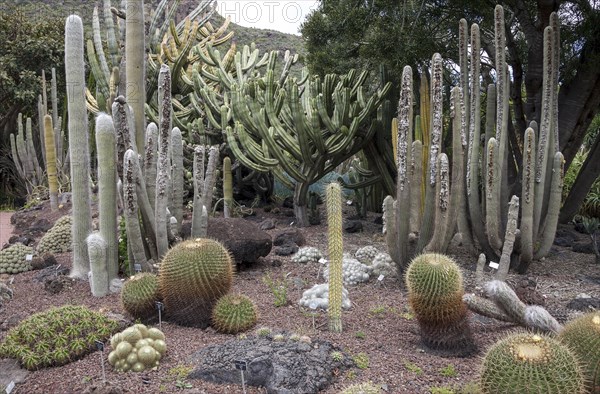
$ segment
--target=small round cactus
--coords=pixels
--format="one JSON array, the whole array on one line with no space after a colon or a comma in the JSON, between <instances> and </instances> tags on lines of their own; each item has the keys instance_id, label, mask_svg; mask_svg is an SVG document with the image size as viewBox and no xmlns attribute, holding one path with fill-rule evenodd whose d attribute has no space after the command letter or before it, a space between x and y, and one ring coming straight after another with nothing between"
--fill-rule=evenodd
<instances>
[{"instance_id":1,"label":"small round cactus","mask_svg":"<svg viewBox=\"0 0 600 394\"><path fill-rule=\"evenodd\" d=\"M124 330L123 332L115 334L110 341L113 350L109 353L108 358L109 364L113 366L117 371L124 372L140 372L157 367L160 359L164 356L167 348L164 334L159 330L155 328L149 328L142 324L137 324Z\"/></svg>"},{"instance_id":2,"label":"small round cactus","mask_svg":"<svg viewBox=\"0 0 600 394\"><path fill-rule=\"evenodd\" d=\"M38 253L42 254L45 253L63 253L71 251L72 245L72 220L71 216L63 216L57 220L52 228L41 238L37 248Z\"/></svg>"},{"instance_id":3,"label":"small round cactus","mask_svg":"<svg viewBox=\"0 0 600 394\"><path fill-rule=\"evenodd\" d=\"M600 312L593 312L584 315L568 323L560 333L558 339L565 345L575 354L582 363L586 379L586 383L589 392L600 392Z\"/></svg>"},{"instance_id":4,"label":"small round cactus","mask_svg":"<svg viewBox=\"0 0 600 394\"><path fill-rule=\"evenodd\" d=\"M308 247L301 247L293 257L292 255L291 261L295 263L300 263L304 264L309 263L315 263L319 261L323 257L321 252L315 247L306 246Z\"/></svg>"},{"instance_id":5,"label":"small round cactus","mask_svg":"<svg viewBox=\"0 0 600 394\"><path fill-rule=\"evenodd\" d=\"M409 302L418 320L421 330L421 336L426 346L432 349L451 353L457 355L467 355L475 349L467 319L467 308L462 299L464 293L462 275L454 260L445 255L429 253L416 256L409 266L406 273L406 284L409 296Z\"/></svg>"},{"instance_id":6,"label":"small round cactus","mask_svg":"<svg viewBox=\"0 0 600 394\"><path fill-rule=\"evenodd\" d=\"M574 354L565 346L553 338L543 335L528 333L515 333L501 340L490 348L484 359L481 375L481 389L483 394L508 393L538 393L555 394L568 393L579 394L585 392L583 373Z\"/></svg>"},{"instance_id":7,"label":"small round cactus","mask_svg":"<svg viewBox=\"0 0 600 394\"><path fill-rule=\"evenodd\" d=\"M1 251L0 252L0 274L8 273L9 274L14 274L27 271L32 269L30 261L27 261L27 255L34 255L34 249L21 243L16 243Z\"/></svg>"},{"instance_id":8,"label":"small round cactus","mask_svg":"<svg viewBox=\"0 0 600 394\"><path fill-rule=\"evenodd\" d=\"M218 331L224 333L234 334L245 331L255 325L258 318L257 309L251 299L243 295L237 295L229 294L220 298L217 302L213 310L212 317L212 323L214 328Z\"/></svg>"},{"instance_id":9,"label":"small round cactus","mask_svg":"<svg viewBox=\"0 0 600 394\"><path fill-rule=\"evenodd\" d=\"M154 274L150 273L139 273L129 279L123 286L121 294L121 301L124 309L135 318L138 318L143 320L151 318L156 315L155 302L161 300L159 289L158 277Z\"/></svg>"},{"instance_id":10,"label":"small round cactus","mask_svg":"<svg viewBox=\"0 0 600 394\"><path fill-rule=\"evenodd\" d=\"M371 265L375 257L380 253L378 249L373 246L369 245L358 249L355 253L355 258L363 264L367 265Z\"/></svg>"}]
</instances>

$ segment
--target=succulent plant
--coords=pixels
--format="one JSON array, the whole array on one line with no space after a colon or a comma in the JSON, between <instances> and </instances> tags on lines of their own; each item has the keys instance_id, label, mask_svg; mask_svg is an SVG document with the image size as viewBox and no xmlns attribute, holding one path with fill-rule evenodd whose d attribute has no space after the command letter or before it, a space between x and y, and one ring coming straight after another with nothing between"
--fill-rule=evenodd
<instances>
[{"instance_id":1,"label":"succulent plant","mask_svg":"<svg viewBox=\"0 0 600 394\"><path fill-rule=\"evenodd\" d=\"M34 249L21 243L16 243L11 246L1 251L0 252L0 274L8 273L9 274L14 274L31 270L31 266L30 262L26 260L27 255L34 255Z\"/></svg>"},{"instance_id":2,"label":"succulent plant","mask_svg":"<svg viewBox=\"0 0 600 394\"><path fill-rule=\"evenodd\" d=\"M355 258L360 262L363 264L367 265L371 265L375 257L380 253L378 249L373 246L369 245L358 249L355 253Z\"/></svg>"},{"instance_id":3,"label":"succulent plant","mask_svg":"<svg viewBox=\"0 0 600 394\"><path fill-rule=\"evenodd\" d=\"M58 308L54 308L32 315L10 330L4 341L0 346L0 357L16 358L24 368L31 370L62 365L80 358L94 350L96 340L103 341L118 329L118 323L97 312L92 311L86 307L82 306L67 305Z\"/></svg>"},{"instance_id":4,"label":"succulent plant","mask_svg":"<svg viewBox=\"0 0 600 394\"><path fill-rule=\"evenodd\" d=\"M245 331L255 325L258 318L257 308L249 297L242 295L226 294L217 301L212 313L212 324L217 331L225 333L234 334Z\"/></svg>"},{"instance_id":5,"label":"succulent plant","mask_svg":"<svg viewBox=\"0 0 600 394\"><path fill-rule=\"evenodd\" d=\"M354 384L345 388L342 392L342 394L378 394L382 393L381 388L375 385L371 382L364 382L362 383Z\"/></svg>"},{"instance_id":6,"label":"succulent plant","mask_svg":"<svg viewBox=\"0 0 600 394\"><path fill-rule=\"evenodd\" d=\"M292 262L297 263L303 263L303 264L311 262L318 262L321 257L322 259L322 254L318 248L314 247L306 246L308 247L301 247L291 259Z\"/></svg>"},{"instance_id":7,"label":"succulent plant","mask_svg":"<svg viewBox=\"0 0 600 394\"><path fill-rule=\"evenodd\" d=\"M371 266L372 270L372 275L376 277L383 275L386 277L394 277L397 275L397 271L393 261L391 257L388 253L383 252L377 254L372 260Z\"/></svg>"},{"instance_id":8,"label":"succulent plant","mask_svg":"<svg viewBox=\"0 0 600 394\"><path fill-rule=\"evenodd\" d=\"M179 243L167 252L162 261L159 271L159 286L164 302L166 318L179 324L206 328L209 324L213 308L218 299L227 293L231 288L233 277L233 262L229 252L222 244L215 240L199 238Z\"/></svg>"},{"instance_id":9,"label":"succulent plant","mask_svg":"<svg viewBox=\"0 0 600 394\"><path fill-rule=\"evenodd\" d=\"M41 238L36 251L41 254L44 253L64 253L72 250L72 221L71 216L63 216L57 220L51 229Z\"/></svg>"},{"instance_id":10,"label":"succulent plant","mask_svg":"<svg viewBox=\"0 0 600 394\"><path fill-rule=\"evenodd\" d=\"M164 356L167 348L164 334L158 328L149 328L142 324L136 324L116 334L111 338L110 343L113 350L109 353L108 358L109 364L113 366L117 371L124 372L140 372L157 367L160 359Z\"/></svg>"},{"instance_id":11,"label":"succulent plant","mask_svg":"<svg viewBox=\"0 0 600 394\"><path fill-rule=\"evenodd\" d=\"M582 363L588 391L596 393L600 387L600 312L593 312L584 315L568 323L560 333L558 339L571 350Z\"/></svg>"},{"instance_id":12,"label":"succulent plant","mask_svg":"<svg viewBox=\"0 0 600 394\"><path fill-rule=\"evenodd\" d=\"M576 394L585 392L583 373L574 354L567 347L556 340L548 336L529 333L517 333L508 336L495 344L489 349L484 359L481 375L481 389L484 394L503 393L545 393L549 394L570 393Z\"/></svg>"},{"instance_id":13,"label":"succulent plant","mask_svg":"<svg viewBox=\"0 0 600 394\"><path fill-rule=\"evenodd\" d=\"M156 315L155 306L155 302L161 300L158 278L155 274L149 273L140 273L131 277L123 286L121 293L121 301L124 309L131 315L136 318L144 320L148 319Z\"/></svg>"},{"instance_id":14,"label":"succulent plant","mask_svg":"<svg viewBox=\"0 0 600 394\"><path fill-rule=\"evenodd\" d=\"M455 354L466 355L473 351L475 347L472 338L467 319L467 308L462 299L464 293L462 275L458 266L450 257L440 254L431 253L419 255L413 259L406 272L406 284L408 291L410 304L415 313L421 329L421 337L426 346L430 348Z\"/></svg>"},{"instance_id":15,"label":"succulent plant","mask_svg":"<svg viewBox=\"0 0 600 394\"><path fill-rule=\"evenodd\" d=\"M354 285L363 282L368 281L371 271L370 267L364 264L360 263L357 259L353 258L348 255L344 255L343 260L343 281L344 285ZM324 278L328 279L329 275L329 264L324 269L323 274Z\"/></svg>"}]
</instances>

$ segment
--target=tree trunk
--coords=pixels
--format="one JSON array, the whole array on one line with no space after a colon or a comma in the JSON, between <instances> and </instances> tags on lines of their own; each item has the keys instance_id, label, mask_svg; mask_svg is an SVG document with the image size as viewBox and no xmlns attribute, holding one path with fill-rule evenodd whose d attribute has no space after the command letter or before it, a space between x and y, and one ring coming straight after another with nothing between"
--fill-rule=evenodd
<instances>
[{"instance_id":1,"label":"tree trunk","mask_svg":"<svg viewBox=\"0 0 600 394\"><path fill-rule=\"evenodd\" d=\"M294 212L296 220L296 225L299 227L306 227L310 225L309 220L307 206L307 202L308 184L298 182L295 187L293 199L294 208Z\"/></svg>"}]
</instances>

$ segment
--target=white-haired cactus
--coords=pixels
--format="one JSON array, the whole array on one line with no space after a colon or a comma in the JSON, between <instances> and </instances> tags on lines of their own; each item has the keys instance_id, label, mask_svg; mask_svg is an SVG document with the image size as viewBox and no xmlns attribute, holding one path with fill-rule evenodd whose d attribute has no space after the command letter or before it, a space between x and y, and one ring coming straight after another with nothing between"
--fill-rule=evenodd
<instances>
[{"instance_id":1,"label":"white-haired cactus","mask_svg":"<svg viewBox=\"0 0 600 394\"><path fill-rule=\"evenodd\" d=\"M171 100L171 80L169 67L166 65L162 65L159 75L159 82L158 97L160 109L158 151L156 189L155 214L156 244L159 258L167 252L168 248L167 225L168 225L167 216L168 196L170 184L169 180L170 176L169 172L170 164L169 150L172 119L171 118L172 107Z\"/></svg>"},{"instance_id":2,"label":"white-haired cactus","mask_svg":"<svg viewBox=\"0 0 600 394\"><path fill-rule=\"evenodd\" d=\"M90 270L89 275L91 291L92 295L96 297L102 297L108 294L109 290L109 277L107 267L107 251L108 245L100 233L92 233L86 239L90 261Z\"/></svg>"},{"instance_id":3,"label":"white-haired cactus","mask_svg":"<svg viewBox=\"0 0 600 394\"><path fill-rule=\"evenodd\" d=\"M176 221L176 230L175 234L179 234L183 217L183 189L184 185L183 146L182 134L179 128L177 127L172 129L171 138L171 160L172 164L171 169L171 182L172 186L171 190L170 207L169 209Z\"/></svg>"},{"instance_id":4,"label":"white-haired cactus","mask_svg":"<svg viewBox=\"0 0 600 394\"><path fill-rule=\"evenodd\" d=\"M146 129L145 124L146 80L145 28L144 21L144 0L127 0L126 7L126 37L125 41L126 77L126 97L132 108L135 121L135 142L138 153L143 151L145 139L144 133ZM170 88L169 93L170 98Z\"/></svg>"},{"instance_id":5,"label":"white-haired cactus","mask_svg":"<svg viewBox=\"0 0 600 394\"><path fill-rule=\"evenodd\" d=\"M308 247L301 247L291 259L292 262L305 264L308 263L315 263L319 261L323 256L321 252L315 247L306 246Z\"/></svg>"}]
</instances>

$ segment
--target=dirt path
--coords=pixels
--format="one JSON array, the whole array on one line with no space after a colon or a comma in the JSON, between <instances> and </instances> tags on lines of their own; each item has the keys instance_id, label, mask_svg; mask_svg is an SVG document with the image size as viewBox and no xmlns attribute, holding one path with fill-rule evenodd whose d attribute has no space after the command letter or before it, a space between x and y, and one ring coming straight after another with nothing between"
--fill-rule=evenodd
<instances>
[{"instance_id":1,"label":"dirt path","mask_svg":"<svg viewBox=\"0 0 600 394\"><path fill-rule=\"evenodd\" d=\"M12 234L13 228L12 224L10 223L10 219L13 213L13 212L2 211L0 214L0 247L6 243L7 243Z\"/></svg>"}]
</instances>

